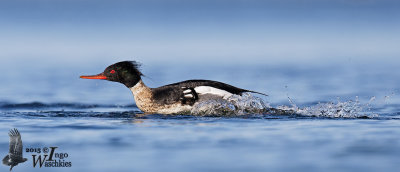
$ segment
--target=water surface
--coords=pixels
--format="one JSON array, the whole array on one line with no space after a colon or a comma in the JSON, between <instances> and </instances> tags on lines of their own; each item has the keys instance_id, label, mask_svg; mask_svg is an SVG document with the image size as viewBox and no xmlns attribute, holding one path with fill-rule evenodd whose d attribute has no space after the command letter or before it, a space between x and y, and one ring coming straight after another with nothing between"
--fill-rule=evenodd
<instances>
[{"instance_id":1,"label":"water surface","mask_svg":"<svg viewBox=\"0 0 400 172\"><path fill-rule=\"evenodd\" d=\"M268 97L252 94L262 99L265 104L273 108L283 108L297 113L279 114L269 113L234 116L205 116L200 117L188 115L171 116L158 114L142 116L140 110L135 106L131 93L122 85L112 82L79 80L78 75L100 73L105 66L79 67L73 71L62 68L55 70L48 66L37 72L33 66L22 73L15 72L5 77L1 92L2 98L0 105L0 152L5 156L8 150L8 129L19 128L25 148L57 146L60 152L67 152L70 156L65 160L72 161L72 168L32 168L32 153L23 152L28 161L15 167L15 171L68 171L72 170L87 171L398 171L400 167L400 113L398 93L400 82L395 79L400 76L390 66L379 67L355 65L311 66L231 66L225 67L209 66L205 72L203 65L179 69L166 66L144 66L145 82L150 86L157 86L187 79L210 79L223 81L237 86L267 93ZM25 72L31 72L35 77L24 75ZM5 171L9 167L1 166Z\"/></svg>"}]
</instances>

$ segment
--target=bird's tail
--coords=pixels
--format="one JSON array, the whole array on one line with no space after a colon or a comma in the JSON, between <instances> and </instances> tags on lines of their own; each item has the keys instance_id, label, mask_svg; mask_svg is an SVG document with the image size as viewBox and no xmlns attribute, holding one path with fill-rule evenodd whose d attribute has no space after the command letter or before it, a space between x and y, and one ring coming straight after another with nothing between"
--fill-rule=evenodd
<instances>
[{"instance_id":1,"label":"bird's tail","mask_svg":"<svg viewBox=\"0 0 400 172\"><path fill-rule=\"evenodd\" d=\"M2 161L4 165L8 165L9 159L9 155L6 155L3 159Z\"/></svg>"},{"instance_id":2,"label":"bird's tail","mask_svg":"<svg viewBox=\"0 0 400 172\"><path fill-rule=\"evenodd\" d=\"M254 93L266 96L269 96L267 94L259 92L248 90L245 91L247 92Z\"/></svg>"}]
</instances>

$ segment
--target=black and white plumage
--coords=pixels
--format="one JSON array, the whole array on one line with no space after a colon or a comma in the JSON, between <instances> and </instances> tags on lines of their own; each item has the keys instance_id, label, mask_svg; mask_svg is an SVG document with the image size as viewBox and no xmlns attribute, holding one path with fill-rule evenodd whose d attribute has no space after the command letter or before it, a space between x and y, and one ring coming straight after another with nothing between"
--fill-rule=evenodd
<instances>
[{"instance_id":1,"label":"black and white plumage","mask_svg":"<svg viewBox=\"0 0 400 172\"><path fill-rule=\"evenodd\" d=\"M27 161L27 158L23 158L23 146L21 138L21 136L18 130L14 128L15 129L10 130L9 135L10 139L9 144L9 153L3 159L3 164L9 166L11 166L10 169L11 172L12 168L20 163Z\"/></svg>"},{"instance_id":2,"label":"black and white plumage","mask_svg":"<svg viewBox=\"0 0 400 172\"><path fill-rule=\"evenodd\" d=\"M193 105L197 101L201 99L205 95L213 95L213 96L225 99L229 97L234 94L241 95L245 92L249 92L261 94L265 95L265 94L243 89L235 87L231 85L216 81L206 80L189 80L180 82L163 86L158 88L153 88L153 98L158 102L164 104L168 104L173 103L179 101L183 104Z\"/></svg>"},{"instance_id":3,"label":"black and white plumage","mask_svg":"<svg viewBox=\"0 0 400 172\"><path fill-rule=\"evenodd\" d=\"M142 111L149 113L174 114L190 111L196 102L206 99L226 99L233 95L241 95L245 92L248 92L266 95L266 94L239 88L231 85L216 81L206 80L189 80L172 84L171 84L156 88L150 88L145 85L141 79L142 73L140 72L138 63L129 61L124 61L109 66L104 71L104 72L97 75L87 76L81 76L81 78L88 79L100 79L122 83L131 90L134 96L136 104Z\"/></svg>"}]
</instances>

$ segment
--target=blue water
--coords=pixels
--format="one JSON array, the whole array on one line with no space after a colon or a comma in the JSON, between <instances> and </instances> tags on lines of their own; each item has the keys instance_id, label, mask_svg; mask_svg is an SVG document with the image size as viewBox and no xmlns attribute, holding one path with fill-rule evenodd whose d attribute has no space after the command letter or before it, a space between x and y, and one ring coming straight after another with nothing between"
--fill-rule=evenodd
<instances>
[{"instance_id":1,"label":"blue water","mask_svg":"<svg viewBox=\"0 0 400 172\"><path fill-rule=\"evenodd\" d=\"M151 64L143 66L144 78L145 83L153 87L189 79L209 79L222 81L240 87L266 93L269 97L253 94L252 96L260 97L265 105L291 112L282 114L275 113L249 114L233 116L213 115L200 117L188 115L169 116L156 114L143 116L135 105L130 91L121 84L103 81L80 80L79 75L100 73L108 64L95 63L89 66L72 64L56 65L33 63L3 65L1 70L9 72L3 76L0 88L0 155L5 156L8 151L8 130L17 127L22 136L24 147L29 148L57 146L58 151L69 153L67 160L72 162L72 167L32 168L32 153L23 152L28 161L15 167L14 171L184 171L396 171L400 170L400 85L398 65L392 64L353 63L347 62L337 64L313 64L301 65L291 64L271 65L257 64L249 65L183 64L178 68L173 64ZM5 165L1 165L2 172L9 169Z\"/></svg>"}]
</instances>

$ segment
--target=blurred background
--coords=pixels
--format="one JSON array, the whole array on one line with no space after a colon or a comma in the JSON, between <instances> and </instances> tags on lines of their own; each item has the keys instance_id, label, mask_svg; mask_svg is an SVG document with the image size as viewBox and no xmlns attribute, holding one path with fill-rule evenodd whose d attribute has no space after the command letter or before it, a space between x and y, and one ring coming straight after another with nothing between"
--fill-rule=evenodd
<instances>
[{"instance_id":1,"label":"blurred background","mask_svg":"<svg viewBox=\"0 0 400 172\"><path fill-rule=\"evenodd\" d=\"M287 102L287 94L297 98L302 102L309 102L332 99L336 97L373 96L397 94L397 82L400 50L398 46L400 42L400 2L395 0L203 0L132 0L6 0L0 2L0 52L2 76L0 91L0 101L23 102L37 101L48 102L57 102L132 103L132 97L123 85L99 81L80 80L79 76L85 74L98 74L109 65L122 60L136 60L142 63L147 85L155 87L188 79L210 79L224 81L236 86L264 92L270 95L269 99L273 102ZM373 87L374 84L382 87Z\"/></svg>"},{"instance_id":2,"label":"blurred background","mask_svg":"<svg viewBox=\"0 0 400 172\"><path fill-rule=\"evenodd\" d=\"M23 136L24 148L31 147L58 146L60 152L69 152L74 171L302 171L399 171L400 140L399 136L400 92L400 1L396 0L121 0L0 0L0 152L3 157L8 150L7 130L17 127ZM107 66L122 60L135 60L142 63L142 71L145 75L144 81L150 88L190 79L207 79L221 81L235 86L268 94L268 97L257 95L275 107L281 105L296 106L320 113L320 117L305 117L293 115L267 115L259 117L248 116L235 118L211 118L151 115L141 118L133 117L133 113L140 111L134 106L124 106L134 104L132 93L122 84L97 80L83 80L78 76L101 73ZM23 153L30 160L14 168L18 171L70 171L72 168L32 168L31 153ZM360 114L380 114L374 119L355 119L351 116L330 117L323 114L336 114L343 112ZM314 106L320 102L334 102L323 107ZM9 168L1 164L4 171Z\"/></svg>"}]
</instances>

